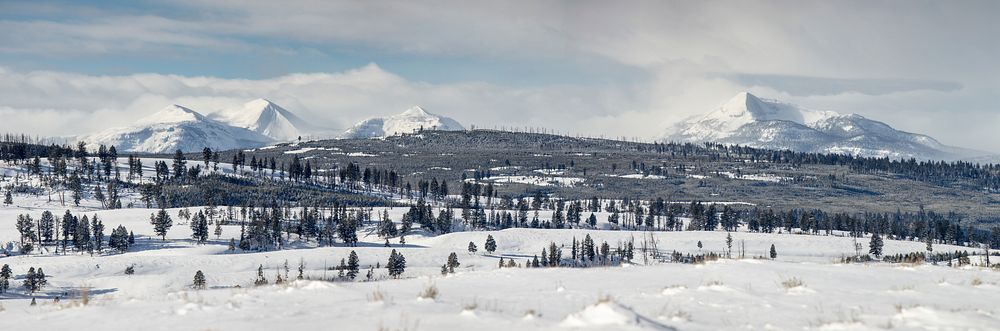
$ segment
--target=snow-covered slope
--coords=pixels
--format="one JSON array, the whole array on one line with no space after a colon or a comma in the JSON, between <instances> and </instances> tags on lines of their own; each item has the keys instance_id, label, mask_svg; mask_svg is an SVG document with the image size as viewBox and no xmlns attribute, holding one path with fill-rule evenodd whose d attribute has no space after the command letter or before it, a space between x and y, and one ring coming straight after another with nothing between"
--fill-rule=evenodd
<instances>
[{"instance_id":1,"label":"snow-covered slope","mask_svg":"<svg viewBox=\"0 0 1000 331\"><path fill-rule=\"evenodd\" d=\"M395 134L410 133L420 129L449 130L453 131L460 130L464 130L464 127L456 121L450 118L430 113L418 106L416 106L404 112L393 116L372 118L359 122L347 130L343 135L344 138L350 138L354 139L382 137Z\"/></svg>"},{"instance_id":2,"label":"snow-covered slope","mask_svg":"<svg viewBox=\"0 0 1000 331\"><path fill-rule=\"evenodd\" d=\"M108 129L99 133L80 138L90 145L113 145L120 151L155 153L171 152L178 149L186 151L198 151L206 147L222 150L228 149L258 147L273 142L271 138L244 128L231 126L211 119L193 110L177 105L171 105L151 115L139 120L132 126Z\"/></svg>"},{"instance_id":3,"label":"snow-covered slope","mask_svg":"<svg viewBox=\"0 0 1000 331\"><path fill-rule=\"evenodd\" d=\"M279 141L289 141L294 140L308 133L309 125L299 117L280 106L266 99L255 99L239 107L225 109L209 114L210 118L233 126L247 129Z\"/></svg>"},{"instance_id":4,"label":"snow-covered slope","mask_svg":"<svg viewBox=\"0 0 1000 331\"><path fill-rule=\"evenodd\" d=\"M855 114L840 114L835 112L813 110L773 100L765 100L743 91L708 114L689 119L678 124L665 140L683 142L712 142L744 145L762 148L828 153L843 153L861 156L928 159L954 159L982 153L975 151L947 146L928 136L896 130L887 124Z\"/></svg>"}]
</instances>

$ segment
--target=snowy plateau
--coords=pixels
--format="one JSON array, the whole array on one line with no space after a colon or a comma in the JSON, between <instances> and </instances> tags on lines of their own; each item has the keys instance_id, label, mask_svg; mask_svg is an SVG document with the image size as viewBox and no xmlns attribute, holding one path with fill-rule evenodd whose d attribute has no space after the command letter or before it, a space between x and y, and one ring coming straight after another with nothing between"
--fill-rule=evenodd
<instances>
[{"instance_id":1,"label":"snowy plateau","mask_svg":"<svg viewBox=\"0 0 1000 331\"><path fill-rule=\"evenodd\" d=\"M872 120L856 114L842 114L830 111L813 110L774 100L763 99L746 92L741 92L714 110L704 115L696 116L675 125L664 141L701 143L708 142L781 150L790 150L802 152L846 154L867 157L888 157L892 159L945 160L967 159L985 156L989 153L944 145L929 136L897 130L882 122Z\"/></svg>"},{"instance_id":2,"label":"snowy plateau","mask_svg":"<svg viewBox=\"0 0 1000 331\"><path fill-rule=\"evenodd\" d=\"M445 234L424 231L417 223L406 237L381 238L369 222L356 229L356 245L328 244L289 233L283 249L256 252L230 249L230 239L242 236L241 208L211 207L165 208L174 223L161 239L149 218L160 209L147 209L137 192L124 188L120 196L124 209L109 210L86 192L78 207L68 200L69 193L57 188L12 194L11 204L0 204L0 263L11 267L10 290L0 296L0 323L4 330L39 329L248 330L301 329L386 330L979 330L1000 329L1000 273L982 266L982 254L961 266L958 260L929 263L843 263L843 259L869 250L867 237L855 239L843 233L814 235L792 232L758 233L742 227L735 231L624 231L605 221L611 213L599 210L595 227L563 229L516 228L496 231L457 231ZM100 219L107 233L121 225L134 235L134 242L123 254L106 248L92 252L60 249L60 240L21 255L23 235L15 230L14 220L24 214L37 221L47 210L60 219L66 213ZM570 260L571 245L587 237L615 248L632 241L641 247L631 261L586 267L524 267L544 249L557 245L565 262ZM1 186L43 187L43 177L31 174L24 164L0 167ZM397 228L410 207L361 207L349 211L389 217ZM215 229L206 242L195 241L187 214L207 213L210 230ZM884 255L924 252L923 242L884 240ZM661 256L711 253L735 256L696 263L667 263ZM406 257L406 269L398 278L389 276L386 265L393 250ZM352 281L337 266L353 252L359 257L360 274ZM47 275L46 284L32 294L21 285L36 268ZM171 160L143 159L144 174L126 179L132 182L154 183L154 162ZM209 172L236 178L248 176L225 162ZM458 264L453 272L441 273L443 263L455 252ZM969 251L973 248L935 244L935 252ZM126 157L117 160L118 170L128 174ZM540 218L546 222L554 212L543 206ZM193 276L203 274L204 287L194 286ZM494 238L496 248L488 251L487 236ZM397 195L399 203L417 202ZM498 267L502 259L516 266ZM770 247L776 247L776 257L769 257ZM470 242L480 249L470 253ZM43 160L42 172L51 170ZM617 201L601 200L603 206ZM293 207L290 216L302 211ZM731 234L733 246L725 244Z\"/></svg>"}]
</instances>

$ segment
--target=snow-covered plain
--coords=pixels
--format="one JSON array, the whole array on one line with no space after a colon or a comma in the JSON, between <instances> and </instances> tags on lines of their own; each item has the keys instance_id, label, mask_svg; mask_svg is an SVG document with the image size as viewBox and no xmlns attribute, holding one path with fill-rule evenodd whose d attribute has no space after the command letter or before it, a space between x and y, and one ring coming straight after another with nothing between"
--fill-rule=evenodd
<instances>
[{"instance_id":1,"label":"snow-covered plain","mask_svg":"<svg viewBox=\"0 0 1000 331\"><path fill-rule=\"evenodd\" d=\"M809 329L830 330L990 330L1000 326L1000 272L975 266L915 265L881 263L843 264L836 261L855 252L854 241L849 237L733 232L734 248L746 245L746 259L725 259L698 265L654 262L638 254L633 264L610 267L576 268L497 268L500 256L522 264L553 242L563 247L563 257L569 258L569 244L589 234L598 243L607 241L612 247L633 238L637 244L652 235L660 252L704 253L724 251L727 232L643 232L584 229L548 230L520 229L486 232L460 232L437 236L407 235L405 245L394 239L390 248L383 247L384 240L362 228L358 247L320 247L314 243L296 243L284 250L252 253L228 252L228 238L239 237L239 226L224 225L222 235L201 246L190 240L191 229L176 216L180 209L168 209L175 222L164 242L154 236L148 220L154 209L99 210L97 201L84 200L81 207L64 207L41 196L15 194L13 206L0 205L0 247L9 247L20 238L13 224L19 213L37 218L46 209L60 216L67 208L76 214L97 215L109 230L122 224L137 235L137 245L126 254L52 254L0 257L0 264L9 264L15 275L10 293L0 296L0 323L5 329L38 328L45 329L251 330L291 328L365 330L709 330ZM385 269L375 269L375 281L362 281L368 266L385 263L392 248L404 254L408 265L401 280L388 279ZM324 282L338 273L333 268L354 249L363 267L358 280L351 282ZM19 285L28 267L43 267L50 283L36 295L37 306ZM253 286L259 264L270 282L283 271L286 260L293 279L301 261L306 279L281 285ZM886 254L923 252L924 243L886 240ZM450 252L457 252L461 264L454 275L441 276L439 270ZM208 289L192 290L192 277L198 269L206 274ZM495 237L498 249L493 255L482 252L486 235ZM765 255L773 243L779 255L775 260L751 258ZM390 217L398 221L407 208L390 208ZM970 250L964 247L935 245L935 251ZM472 240L481 250L471 255L465 249ZM420 296L430 287L437 288L437 297ZM135 275L124 275L127 266L135 266ZM90 299L85 306L80 295L85 291ZM539 218L547 219L551 212L542 211ZM597 213L602 223L607 213Z\"/></svg>"},{"instance_id":2,"label":"snow-covered plain","mask_svg":"<svg viewBox=\"0 0 1000 331\"><path fill-rule=\"evenodd\" d=\"M252 286L257 265L264 265L271 280L287 260L294 276L300 260L306 265L305 277L315 279L331 278L337 271L324 270L356 250L363 266L385 262L389 252L377 237L363 237L359 247L302 248L260 253L233 254L226 251L225 239L239 232L237 227L226 226L221 239L199 247L188 240L190 230L182 224L175 225L165 243L149 237L153 231L146 220L151 210L94 211L108 226L123 224L141 236L137 251L119 255L18 256L0 259L21 276L29 266L42 267L50 277L37 306L29 306L30 298L17 292L2 299L4 325L17 326L41 325L48 329L78 327L168 329L255 329L333 326L354 329L432 330L478 328L486 330L611 329L677 329L692 330L741 329L880 329L899 326L905 329L990 329L1000 322L995 302L1000 296L1000 274L975 267L955 268L928 265L838 264L833 261L854 251L849 238L767 234L736 233L736 242L745 242L749 255L763 255L772 242L779 250L778 260L724 260L701 265L669 264L633 265L593 268L497 269L499 255L523 262L551 242L565 244L589 234L599 241L614 243L648 234L618 231L517 229L494 232L463 232L434 237L408 236L406 246L393 245L407 257L408 266L403 279L366 282L297 281L286 285ZM703 251L722 251L725 235L721 232L656 232L661 250L697 253L696 241L704 242ZM474 240L481 247L487 233L497 238L497 254L466 254L467 243ZM455 275L439 276L438 269L450 252L457 252L462 264ZM921 243L887 241L887 253L921 251ZM197 269L207 274L209 290L191 290L191 278ZM81 287L89 288L91 302L83 307L73 294ZM0 232L3 241L17 240L12 224L5 224ZM435 299L420 299L419 294L431 285L441 293ZM4 221L27 209L5 208L0 214ZM802 287L785 288L781 282L795 278L803 281ZM122 270L133 264L137 273L128 277ZM53 303L54 296L64 296L60 303Z\"/></svg>"}]
</instances>

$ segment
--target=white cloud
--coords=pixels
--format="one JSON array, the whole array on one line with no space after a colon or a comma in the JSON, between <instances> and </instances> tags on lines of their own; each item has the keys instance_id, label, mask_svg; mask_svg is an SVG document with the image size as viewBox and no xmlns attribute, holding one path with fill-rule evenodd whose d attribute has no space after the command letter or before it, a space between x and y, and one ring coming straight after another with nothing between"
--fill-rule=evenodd
<instances>
[{"instance_id":1,"label":"white cloud","mask_svg":"<svg viewBox=\"0 0 1000 331\"><path fill-rule=\"evenodd\" d=\"M61 72L45 71L21 73L10 70L0 71L0 99L6 104L0 110L5 120L0 122L0 131L19 132L30 126L33 134L66 136L86 133L113 126L128 125L143 116L175 103L206 113L262 97L272 100L314 123L334 129L341 129L365 118L398 113L413 105L422 105L430 111L453 117L467 125L474 124L480 127L505 126L543 126L580 134L600 132L630 132L629 128L600 127L600 122L588 127L581 127L582 119L613 114L620 110L633 110L646 108L631 104L635 98L626 90L564 86L552 86L533 88L513 88L475 82L470 83L436 84L410 81L371 64L360 68L336 73L302 73L257 80L151 74L140 74L117 76L95 76Z\"/></svg>"}]
</instances>

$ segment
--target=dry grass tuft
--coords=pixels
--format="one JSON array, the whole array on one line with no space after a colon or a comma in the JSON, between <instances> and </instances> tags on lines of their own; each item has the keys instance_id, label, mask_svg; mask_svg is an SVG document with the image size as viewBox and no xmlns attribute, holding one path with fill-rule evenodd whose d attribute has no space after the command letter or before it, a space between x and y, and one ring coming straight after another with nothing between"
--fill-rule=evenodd
<instances>
[{"instance_id":1,"label":"dry grass tuft","mask_svg":"<svg viewBox=\"0 0 1000 331\"><path fill-rule=\"evenodd\" d=\"M784 288L788 289L805 286L805 283L800 279L796 277L791 277L793 278L789 278L782 281L781 284Z\"/></svg>"},{"instance_id":2,"label":"dry grass tuft","mask_svg":"<svg viewBox=\"0 0 1000 331\"><path fill-rule=\"evenodd\" d=\"M428 284L421 293L420 292L419 298L424 299L430 299L432 300L437 298L440 293L439 292L438 288L433 284Z\"/></svg>"}]
</instances>

